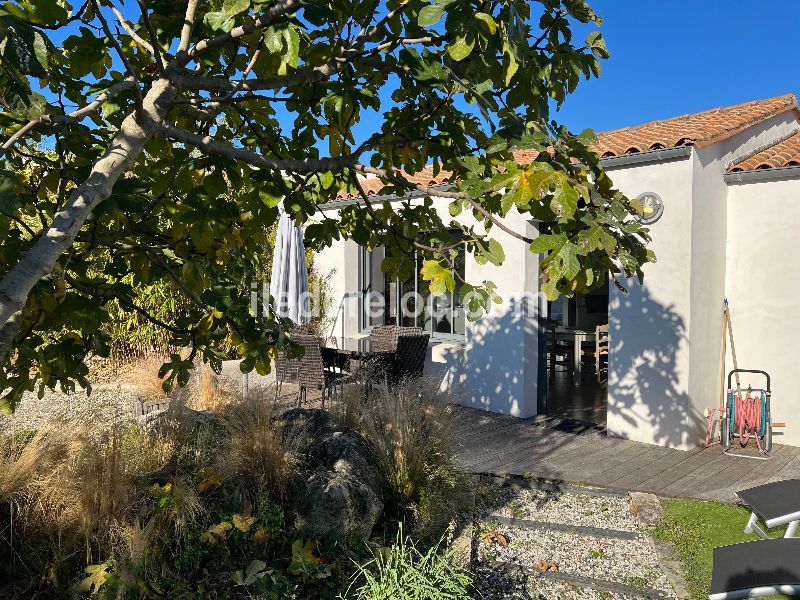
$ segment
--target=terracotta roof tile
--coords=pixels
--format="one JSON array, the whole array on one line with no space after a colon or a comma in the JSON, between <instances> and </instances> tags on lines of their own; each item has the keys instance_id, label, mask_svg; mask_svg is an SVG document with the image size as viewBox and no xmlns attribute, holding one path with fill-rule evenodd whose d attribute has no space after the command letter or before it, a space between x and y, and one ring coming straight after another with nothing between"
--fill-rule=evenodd
<instances>
[{"instance_id":1,"label":"terracotta roof tile","mask_svg":"<svg viewBox=\"0 0 800 600\"><path fill-rule=\"evenodd\" d=\"M599 134L597 148L601 156L611 156L629 153L631 149L636 148L640 151L688 145L697 145L701 147L723 140L754 124L787 110L797 110L797 101L794 93L770 99L755 101L729 107L718 108L698 113L690 114Z\"/></svg>"},{"instance_id":2,"label":"terracotta roof tile","mask_svg":"<svg viewBox=\"0 0 800 600\"><path fill-rule=\"evenodd\" d=\"M717 108L698 113L689 114L598 134L598 141L593 148L598 155L605 158L660 149L692 145L703 147L724 140L757 123L789 110L798 111L797 99L793 93L769 99L753 101L733 106ZM432 167L427 167L415 174L406 176L415 183L430 185L452 182L452 172L442 170L434 177ZM785 161L800 160L800 140L796 140L797 146L782 148L769 156L778 161L777 154L782 151L789 152ZM364 180L362 184L366 193L372 195L379 193L385 186L378 178ZM520 164L530 164L539 154L535 151L517 151L515 156ZM353 197L341 191L336 198ZM749 164L760 153L740 164ZM772 164L765 160L763 164Z\"/></svg>"},{"instance_id":3,"label":"terracotta roof tile","mask_svg":"<svg viewBox=\"0 0 800 600\"><path fill-rule=\"evenodd\" d=\"M729 168L729 172L748 171L773 168L777 168L800 165L800 131L799 131L786 138L766 148L761 150L745 159L741 160Z\"/></svg>"}]
</instances>

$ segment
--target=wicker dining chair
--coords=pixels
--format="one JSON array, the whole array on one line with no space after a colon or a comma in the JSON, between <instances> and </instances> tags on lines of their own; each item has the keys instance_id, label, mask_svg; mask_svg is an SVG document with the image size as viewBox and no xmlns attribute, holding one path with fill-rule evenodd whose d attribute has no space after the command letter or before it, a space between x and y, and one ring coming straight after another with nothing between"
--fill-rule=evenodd
<instances>
[{"instance_id":1,"label":"wicker dining chair","mask_svg":"<svg viewBox=\"0 0 800 600\"><path fill-rule=\"evenodd\" d=\"M398 382L404 379L408 379L422 377L427 356L427 352L430 339L430 334L416 334L414 335L401 335L398 337L397 346L394 358L392 372L392 381Z\"/></svg>"},{"instance_id":2,"label":"wicker dining chair","mask_svg":"<svg viewBox=\"0 0 800 600\"><path fill-rule=\"evenodd\" d=\"M411 336L423 334L423 330L421 327L411 326L399 326L397 328L395 340L395 351L397 347L397 341L400 336L407 335Z\"/></svg>"},{"instance_id":3,"label":"wicker dining chair","mask_svg":"<svg viewBox=\"0 0 800 600\"><path fill-rule=\"evenodd\" d=\"M304 347L304 355L299 359L298 378L299 391L298 400L298 406L302 406L303 402L307 400L308 389L322 390L321 402L324 409L326 397L332 401L334 393L344 384L348 377L346 373L340 373L325 369L320 346L320 341L316 336L308 334L293 334L292 341Z\"/></svg>"},{"instance_id":4,"label":"wicker dining chair","mask_svg":"<svg viewBox=\"0 0 800 600\"><path fill-rule=\"evenodd\" d=\"M393 352L397 349L398 337L402 335L421 335L424 331L419 327L415 327L391 325L374 326L370 333L371 349L376 352Z\"/></svg>"},{"instance_id":5,"label":"wicker dining chair","mask_svg":"<svg viewBox=\"0 0 800 600\"><path fill-rule=\"evenodd\" d=\"M391 352L395 351L397 332L398 327L395 325L380 325L373 327L369 334L371 350L375 352Z\"/></svg>"},{"instance_id":6,"label":"wicker dining chair","mask_svg":"<svg viewBox=\"0 0 800 600\"><path fill-rule=\"evenodd\" d=\"M290 383L294 384L298 383L300 360L296 358L291 358L287 357L285 350L278 350L277 356L275 360L275 373L276 377L275 398L277 402L284 383Z\"/></svg>"}]
</instances>

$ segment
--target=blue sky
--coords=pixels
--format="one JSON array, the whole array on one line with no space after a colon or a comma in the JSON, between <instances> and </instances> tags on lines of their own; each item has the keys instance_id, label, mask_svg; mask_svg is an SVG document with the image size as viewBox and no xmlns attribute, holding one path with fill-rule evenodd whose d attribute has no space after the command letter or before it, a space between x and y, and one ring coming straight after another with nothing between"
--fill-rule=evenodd
<instances>
[{"instance_id":1,"label":"blue sky","mask_svg":"<svg viewBox=\"0 0 800 600\"><path fill-rule=\"evenodd\" d=\"M797 59L798 4L796 0L590 0L590 4L603 18L602 31L612 55L604 64L601 78L582 83L556 118L577 132L587 126L601 132L652 120L796 92L800 89L800 63Z\"/></svg>"}]
</instances>

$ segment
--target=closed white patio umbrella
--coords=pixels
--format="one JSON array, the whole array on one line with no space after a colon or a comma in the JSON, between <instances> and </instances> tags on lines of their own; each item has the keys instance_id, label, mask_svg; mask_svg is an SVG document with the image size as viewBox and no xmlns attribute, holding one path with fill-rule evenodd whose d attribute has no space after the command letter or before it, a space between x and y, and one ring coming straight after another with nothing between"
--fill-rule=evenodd
<instances>
[{"instance_id":1,"label":"closed white patio umbrella","mask_svg":"<svg viewBox=\"0 0 800 600\"><path fill-rule=\"evenodd\" d=\"M290 215L286 213L282 202L279 207L280 217L275 241L270 288L274 310L278 316L288 318L298 325L308 324L311 315L309 289L302 229L295 225ZM244 373L242 384L243 397L247 397L249 390L249 375Z\"/></svg>"},{"instance_id":2,"label":"closed white patio umbrella","mask_svg":"<svg viewBox=\"0 0 800 600\"><path fill-rule=\"evenodd\" d=\"M279 208L281 213L275 242L270 285L270 293L273 299L275 312L280 316L288 318L300 325L306 324L310 319L310 299L302 229L295 225L290 215L286 213L282 202Z\"/></svg>"}]
</instances>

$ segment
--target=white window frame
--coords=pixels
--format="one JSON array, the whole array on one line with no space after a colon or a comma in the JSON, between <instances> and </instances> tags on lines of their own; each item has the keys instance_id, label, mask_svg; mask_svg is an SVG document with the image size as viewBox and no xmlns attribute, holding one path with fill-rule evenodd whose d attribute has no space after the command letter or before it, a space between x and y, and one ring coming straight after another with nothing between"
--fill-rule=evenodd
<instances>
[{"instance_id":1,"label":"white window frame","mask_svg":"<svg viewBox=\"0 0 800 600\"><path fill-rule=\"evenodd\" d=\"M371 282L370 255L366 248L359 246L358 265L358 282L359 288L358 311L358 325L360 334L368 334L374 327L368 323L366 307L366 296L371 291ZM430 334L431 341L444 342L465 342L468 326L465 312L464 317L464 333L447 333L423 329L424 333ZM450 314L455 315L455 293L450 293ZM413 277L415 294L419 294L418 279L416 272ZM431 293L428 297L428 310L433 314L433 297ZM400 316L399 303L395 309ZM395 285L400 285L399 280L395 280ZM424 315L424 310L420 315L417 319ZM464 258L466 263L466 251ZM450 322L455 323L454 318Z\"/></svg>"}]
</instances>

